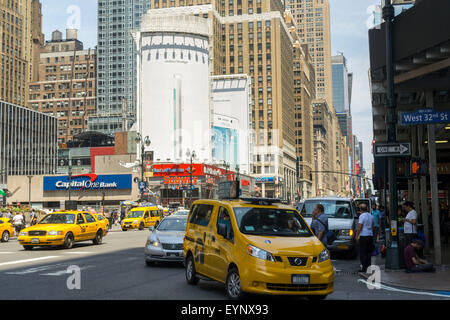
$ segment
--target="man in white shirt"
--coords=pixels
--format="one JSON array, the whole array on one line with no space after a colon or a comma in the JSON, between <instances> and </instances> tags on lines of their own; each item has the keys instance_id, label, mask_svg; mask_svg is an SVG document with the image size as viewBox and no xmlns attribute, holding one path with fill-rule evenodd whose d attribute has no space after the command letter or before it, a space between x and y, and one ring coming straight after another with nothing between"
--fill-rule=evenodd
<instances>
[{"instance_id":1,"label":"man in white shirt","mask_svg":"<svg viewBox=\"0 0 450 320\"><path fill-rule=\"evenodd\" d=\"M19 212L13 217L12 222L16 230L17 235L19 234L23 227L24 223L24 216Z\"/></svg>"},{"instance_id":2,"label":"man in white shirt","mask_svg":"<svg viewBox=\"0 0 450 320\"><path fill-rule=\"evenodd\" d=\"M373 237L374 221L373 217L368 211L368 206L364 203L360 205L360 211L361 213L359 217L358 226L356 233L356 240L359 244L361 268L360 272L367 272L367 268L371 265L371 259L372 253L374 249L373 241Z\"/></svg>"},{"instance_id":3,"label":"man in white shirt","mask_svg":"<svg viewBox=\"0 0 450 320\"><path fill-rule=\"evenodd\" d=\"M414 204L412 202L406 201L403 205L404 210L408 213L407 214L406 216L403 220L404 224L404 232L406 244L404 245L406 246L412 242L413 240L417 238L417 221L418 215L414 208Z\"/></svg>"}]
</instances>

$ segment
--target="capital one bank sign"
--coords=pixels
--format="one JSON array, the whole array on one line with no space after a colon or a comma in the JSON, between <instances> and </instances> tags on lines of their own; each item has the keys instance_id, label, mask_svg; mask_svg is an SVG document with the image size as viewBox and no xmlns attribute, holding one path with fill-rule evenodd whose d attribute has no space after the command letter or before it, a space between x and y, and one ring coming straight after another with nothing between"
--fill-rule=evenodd
<instances>
[{"instance_id":1,"label":"capital one bank sign","mask_svg":"<svg viewBox=\"0 0 450 320\"><path fill-rule=\"evenodd\" d=\"M91 190L132 189L132 174L111 175L83 174L81 175L72 176L69 185L69 177L67 176L48 176L43 178L43 191L52 191L69 190L69 186L71 190Z\"/></svg>"}]
</instances>

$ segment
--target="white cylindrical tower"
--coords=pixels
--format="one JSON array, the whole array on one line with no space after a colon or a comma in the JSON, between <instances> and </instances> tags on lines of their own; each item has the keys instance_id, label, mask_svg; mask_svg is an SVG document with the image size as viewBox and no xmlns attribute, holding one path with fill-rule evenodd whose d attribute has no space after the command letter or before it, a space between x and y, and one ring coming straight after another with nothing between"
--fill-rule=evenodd
<instances>
[{"instance_id":1,"label":"white cylindrical tower","mask_svg":"<svg viewBox=\"0 0 450 320\"><path fill-rule=\"evenodd\" d=\"M141 125L139 129L143 137L148 135L153 143L151 148L154 153L154 159L171 162L186 161L186 150L194 150L199 159L211 160L211 122L209 44L210 30L210 23L208 19L185 14L172 14L167 10L149 10L144 17L139 35L134 39L138 39L140 90L138 105Z\"/></svg>"}]
</instances>

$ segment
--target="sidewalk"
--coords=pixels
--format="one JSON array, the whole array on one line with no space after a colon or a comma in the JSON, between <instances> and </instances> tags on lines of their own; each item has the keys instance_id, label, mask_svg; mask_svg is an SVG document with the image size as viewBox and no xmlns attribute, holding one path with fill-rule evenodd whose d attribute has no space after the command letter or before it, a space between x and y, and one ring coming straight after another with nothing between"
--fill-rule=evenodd
<instances>
[{"instance_id":1,"label":"sidewalk","mask_svg":"<svg viewBox=\"0 0 450 320\"><path fill-rule=\"evenodd\" d=\"M435 266L437 272L433 273L406 273L405 270L385 270L385 258L383 258L379 255L372 258L372 263L381 267L381 282L383 285L409 289L413 289L421 291L431 291L437 293L450 295L450 245L442 245L442 265L439 266ZM366 279L371 275L360 273L361 277ZM433 261L433 256L426 256L426 259L431 262Z\"/></svg>"}]
</instances>

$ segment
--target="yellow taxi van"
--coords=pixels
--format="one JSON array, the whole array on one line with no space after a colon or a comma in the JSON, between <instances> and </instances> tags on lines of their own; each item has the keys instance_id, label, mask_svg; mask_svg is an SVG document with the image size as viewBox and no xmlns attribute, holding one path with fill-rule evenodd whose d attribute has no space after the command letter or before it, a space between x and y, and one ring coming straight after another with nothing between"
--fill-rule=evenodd
<instances>
[{"instance_id":1,"label":"yellow taxi van","mask_svg":"<svg viewBox=\"0 0 450 320\"><path fill-rule=\"evenodd\" d=\"M125 231L133 229L137 229L142 230L151 226L157 226L163 217L161 212L157 206L151 206L147 207L136 207L130 210L125 218L121 223L121 227L123 231Z\"/></svg>"},{"instance_id":2,"label":"yellow taxi van","mask_svg":"<svg viewBox=\"0 0 450 320\"><path fill-rule=\"evenodd\" d=\"M18 240L25 250L30 250L37 246L61 246L66 249L72 248L75 242L88 241L92 241L95 245L100 245L108 230L91 213L80 211L60 211L48 214L41 219L37 224L21 230L19 234Z\"/></svg>"},{"instance_id":3,"label":"yellow taxi van","mask_svg":"<svg viewBox=\"0 0 450 320\"><path fill-rule=\"evenodd\" d=\"M280 203L276 199L254 198L245 199L215 200L199 200L194 202L188 216L183 247L183 253L187 284L196 285L200 279L212 279L225 284L227 296L232 299L241 299L245 293L287 295L305 295L312 299L323 299L333 292L334 272L329 253L322 243L316 238L308 225L294 208Z\"/></svg>"}]
</instances>

